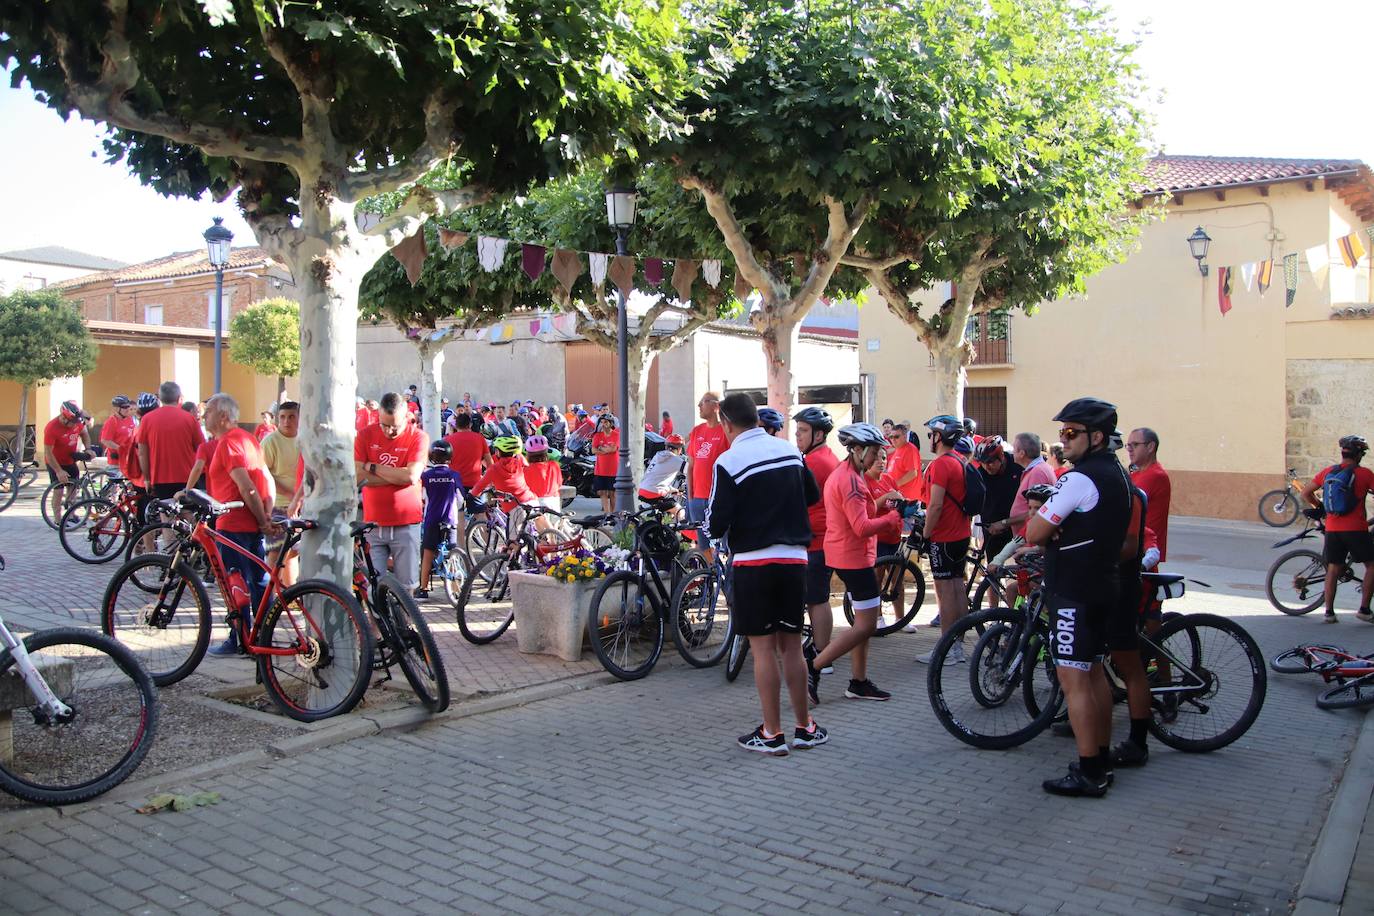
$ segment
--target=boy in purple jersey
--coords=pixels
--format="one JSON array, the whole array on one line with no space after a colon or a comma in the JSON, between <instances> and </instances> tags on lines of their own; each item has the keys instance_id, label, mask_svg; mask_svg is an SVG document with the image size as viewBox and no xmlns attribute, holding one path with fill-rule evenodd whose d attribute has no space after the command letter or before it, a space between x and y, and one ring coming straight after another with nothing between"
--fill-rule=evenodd
<instances>
[{"instance_id":1,"label":"boy in purple jersey","mask_svg":"<svg viewBox=\"0 0 1374 916\"><path fill-rule=\"evenodd\" d=\"M422 473L420 478L425 500L421 529L421 563L419 573L419 583L413 594L418 599L428 598L432 571L441 539L450 538L457 526L458 514L466 500L466 492L462 486L459 474L449 466L452 456L452 445L441 438L431 445L428 455L430 466Z\"/></svg>"}]
</instances>

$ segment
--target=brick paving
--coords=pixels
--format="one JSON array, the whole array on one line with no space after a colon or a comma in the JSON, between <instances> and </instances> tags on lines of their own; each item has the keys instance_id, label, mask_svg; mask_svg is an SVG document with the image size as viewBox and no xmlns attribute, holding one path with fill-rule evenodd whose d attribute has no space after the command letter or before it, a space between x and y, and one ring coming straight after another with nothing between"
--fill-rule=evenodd
<instances>
[{"instance_id":1,"label":"brick paving","mask_svg":"<svg viewBox=\"0 0 1374 916\"><path fill-rule=\"evenodd\" d=\"M1142 772L1122 772L1106 800L1062 800L1042 794L1038 781L1061 770L1073 746L1047 735L1011 752L980 752L954 741L934 720L914 655L932 645L931 631L879 640L870 659L875 681L895 695L887 705L841 700L845 662L824 683L817 718L833 732L832 744L777 761L744 754L732 739L758 723L750 673L727 685L720 671L665 667L644 680L564 694L531 705L431 724L412 733L374 737L176 787L222 792L220 805L149 818L112 799L0 827L0 898L11 912L278 912L752 912L779 906L809 911L1063 913L1286 913L1362 719L1315 709L1316 683L1271 675L1266 708L1245 738L1214 755L1185 755L1152 743L1152 763ZM1315 619L1282 617L1248 589L1255 571L1183 562L1171 564L1221 586L1175 602L1177 610L1222 612L1243 622L1269 656L1304 639L1334 640L1358 649L1374 645L1374 627L1321 627ZM26 582L22 602L58 614L67 603ZM37 546L12 543L8 513L0 518L0 551L21 558Z\"/></svg>"}]
</instances>

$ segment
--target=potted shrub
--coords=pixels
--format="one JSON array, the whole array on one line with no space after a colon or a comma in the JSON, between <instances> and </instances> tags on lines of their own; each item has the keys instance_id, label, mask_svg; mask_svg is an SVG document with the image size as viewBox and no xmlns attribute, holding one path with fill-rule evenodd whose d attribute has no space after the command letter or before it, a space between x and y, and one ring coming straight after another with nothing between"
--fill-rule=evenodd
<instances>
[{"instance_id":1,"label":"potted shrub","mask_svg":"<svg viewBox=\"0 0 1374 916\"><path fill-rule=\"evenodd\" d=\"M598 555L583 549L548 557L539 571L510 572L510 581L518 648L521 652L551 654L568 661L580 661L586 638L586 621L591 598L599 581L613 568L623 551L614 551L617 556Z\"/></svg>"}]
</instances>

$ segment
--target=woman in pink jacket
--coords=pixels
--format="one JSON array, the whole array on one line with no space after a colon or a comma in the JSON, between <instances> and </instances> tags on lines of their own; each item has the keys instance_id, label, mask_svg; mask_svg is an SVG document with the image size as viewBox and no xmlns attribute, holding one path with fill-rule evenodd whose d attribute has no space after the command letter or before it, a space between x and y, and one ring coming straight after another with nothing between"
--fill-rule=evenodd
<instances>
[{"instance_id":1,"label":"woman in pink jacket","mask_svg":"<svg viewBox=\"0 0 1374 916\"><path fill-rule=\"evenodd\" d=\"M864 474L887 447L881 430L871 424L859 423L843 427L838 434L839 443L848 449L848 457L832 472L823 490L827 525L824 540L825 563L843 580L854 612L854 626L835 637L818 655L813 648L808 654L811 702L818 703L819 671L844 654L851 653L851 677L845 693L846 698L884 701L891 695L877 688L866 675L868 641L875 631L881 603L880 591L874 568L879 537L888 542L900 539L901 517L892 507L892 493L874 501Z\"/></svg>"}]
</instances>

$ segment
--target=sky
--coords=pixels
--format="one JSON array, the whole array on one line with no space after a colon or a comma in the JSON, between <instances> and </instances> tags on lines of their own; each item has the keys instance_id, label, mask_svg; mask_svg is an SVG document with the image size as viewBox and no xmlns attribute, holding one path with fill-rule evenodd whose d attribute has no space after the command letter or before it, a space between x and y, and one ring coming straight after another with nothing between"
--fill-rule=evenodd
<instances>
[{"instance_id":1,"label":"sky","mask_svg":"<svg viewBox=\"0 0 1374 916\"><path fill-rule=\"evenodd\" d=\"M1155 120L1154 137L1157 149L1174 154L1359 159L1374 165L1374 121L1368 101L1367 45L1374 32L1374 4L1366 0L1312 0L1282 5L1243 0L1108 0L1125 35L1148 19L1137 59L1151 90L1148 106ZM0 87L0 121L6 138L0 145L0 252L53 244L134 263L202 245L201 234L218 215L235 234L235 247L255 244L252 233L231 202L169 200L142 186L118 165L105 165L99 144L101 128L74 118L68 122L36 101L28 88L9 89Z\"/></svg>"}]
</instances>

